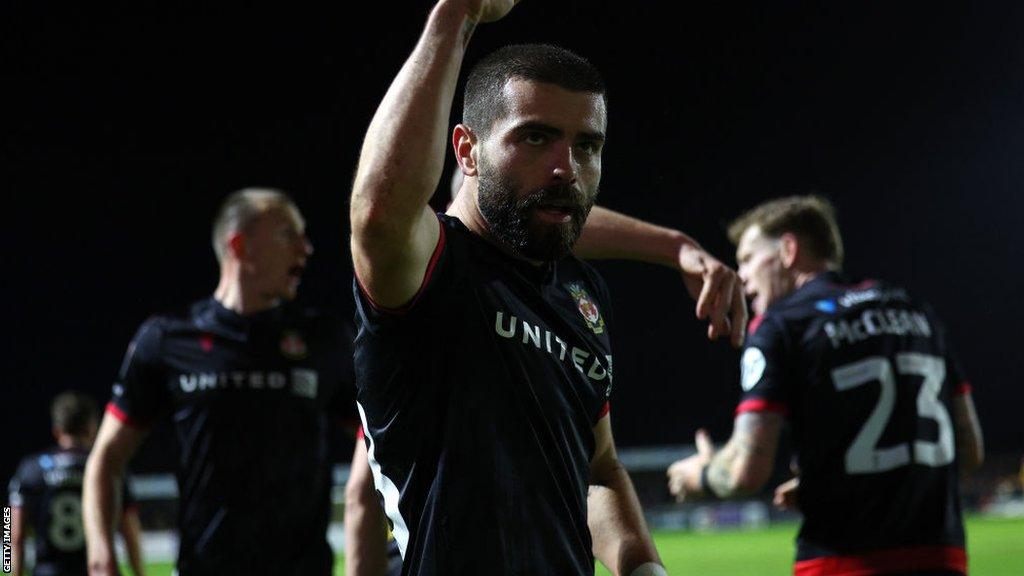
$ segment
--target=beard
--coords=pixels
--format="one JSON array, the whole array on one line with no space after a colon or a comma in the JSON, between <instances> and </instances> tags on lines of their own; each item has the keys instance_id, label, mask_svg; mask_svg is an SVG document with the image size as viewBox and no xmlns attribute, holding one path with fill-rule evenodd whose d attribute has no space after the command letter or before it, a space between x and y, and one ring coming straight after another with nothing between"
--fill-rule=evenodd
<instances>
[{"instance_id":1,"label":"beard","mask_svg":"<svg viewBox=\"0 0 1024 576\"><path fill-rule=\"evenodd\" d=\"M554 185L539 189L524 196L520 194L520 187L512 179L498 175L485 175L482 170L478 182L478 205L492 235L527 259L549 262L557 260L569 254L580 235L597 195L597 189L588 194L569 184ZM554 206L569 213L569 222L559 223L543 222L533 214L538 207Z\"/></svg>"}]
</instances>

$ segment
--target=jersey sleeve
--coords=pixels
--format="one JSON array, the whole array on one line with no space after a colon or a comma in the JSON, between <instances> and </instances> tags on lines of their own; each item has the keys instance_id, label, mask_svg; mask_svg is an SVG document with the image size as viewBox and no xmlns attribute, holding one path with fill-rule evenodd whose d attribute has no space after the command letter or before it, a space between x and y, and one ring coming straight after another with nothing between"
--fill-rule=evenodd
<instances>
[{"instance_id":1,"label":"jersey sleeve","mask_svg":"<svg viewBox=\"0 0 1024 576\"><path fill-rule=\"evenodd\" d=\"M40 480L39 470L33 459L27 457L19 465L8 486L8 501L10 506L23 508L32 506L40 487Z\"/></svg>"},{"instance_id":2,"label":"jersey sleeve","mask_svg":"<svg viewBox=\"0 0 1024 576\"><path fill-rule=\"evenodd\" d=\"M107 412L131 427L142 428L149 426L168 402L160 359L161 330L156 319L151 319L140 327L128 348L112 391L112 398L107 407Z\"/></svg>"},{"instance_id":3,"label":"jersey sleeve","mask_svg":"<svg viewBox=\"0 0 1024 576\"><path fill-rule=\"evenodd\" d=\"M375 302L363 286L357 274L354 274L354 290L357 307L357 313L369 320L386 320L405 316L416 308L419 303L430 289L438 269L444 267L451 258L445 258L448 235L445 224L441 217L437 215L439 228L439 238L426 268L418 289L409 302L400 307L392 308L382 306Z\"/></svg>"},{"instance_id":4,"label":"jersey sleeve","mask_svg":"<svg viewBox=\"0 0 1024 576\"><path fill-rule=\"evenodd\" d=\"M787 417L790 413L789 400L791 396L789 388L790 384L787 372L786 337L781 325L771 315L756 320L757 326L749 336L740 361L740 380L743 392L740 402L736 410L736 415L746 412L774 412Z\"/></svg>"}]
</instances>

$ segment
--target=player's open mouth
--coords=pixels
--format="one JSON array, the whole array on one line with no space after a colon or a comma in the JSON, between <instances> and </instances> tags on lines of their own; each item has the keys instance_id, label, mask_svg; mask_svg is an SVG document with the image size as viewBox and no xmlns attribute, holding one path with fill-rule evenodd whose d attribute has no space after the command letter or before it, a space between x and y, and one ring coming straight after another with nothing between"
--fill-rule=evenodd
<instances>
[{"instance_id":1,"label":"player's open mouth","mask_svg":"<svg viewBox=\"0 0 1024 576\"><path fill-rule=\"evenodd\" d=\"M300 279L304 271L305 267L301 265L295 265L288 270L288 275L294 279Z\"/></svg>"},{"instance_id":2,"label":"player's open mouth","mask_svg":"<svg viewBox=\"0 0 1024 576\"><path fill-rule=\"evenodd\" d=\"M536 207L535 211L542 220L558 223L565 223L570 221L575 211L573 207L550 204L543 204Z\"/></svg>"}]
</instances>

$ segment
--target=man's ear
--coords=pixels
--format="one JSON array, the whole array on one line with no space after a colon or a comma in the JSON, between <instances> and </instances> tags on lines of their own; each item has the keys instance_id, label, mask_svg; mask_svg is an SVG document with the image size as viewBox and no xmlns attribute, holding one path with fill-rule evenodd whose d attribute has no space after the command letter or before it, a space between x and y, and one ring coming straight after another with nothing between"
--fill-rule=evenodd
<instances>
[{"instance_id":1,"label":"man's ear","mask_svg":"<svg viewBox=\"0 0 1024 576\"><path fill-rule=\"evenodd\" d=\"M239 261L244 261L248 255L246 242L243 234L240 231L230 232L226 239L226 247L229 254L235 259Z\"/></svg>"},{"instance_id":2,"label":"man's ear","mask_svg":"<svg viewBox=\"0 0 1024 576\"><path fill-rule=\"evenodd\" d=\"M798 238L794 234L786 232L780 238L780 259L784 268L789 269L793 267L800 253L800 247Z\"/></svg>"},{"instance_id":3,"label":"man's ear","mask_svg":"<svg viewBox=\"0 0 1024 576\"><path fill-rule=\"evenodd\" d=\"M458 163L463 174L468 177L474 177L478 175L477 162L474 151L477 146L478 142L477 138L472 129L463 124L458 124L453 131L452 142L456 160Z\"/></svg>"}]
</instances>

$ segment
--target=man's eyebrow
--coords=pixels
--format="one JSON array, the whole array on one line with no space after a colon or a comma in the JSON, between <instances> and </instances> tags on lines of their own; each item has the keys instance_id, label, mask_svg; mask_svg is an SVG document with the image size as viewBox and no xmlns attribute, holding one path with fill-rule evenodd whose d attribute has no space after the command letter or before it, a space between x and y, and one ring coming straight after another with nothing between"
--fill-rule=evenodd
<instances>
[{"instance_id":1,"label":"man's eyebrow","mask_svg":"<svg viewBox=\"0 0 1024 576\"><path fill-rule=\"evenodd\" d=\"M528 121L516 126L511 130L516 133L529 132L539 132L550 136L559 137L564 136L564 131L559 128L541 122L533 121ZM605 134L600 131L586 131L580 133L577 138L578 141L590 141L603 142L605 139Z\"/></svg>"},{"instance_id":2,"label":"man's eyebrow","mask_svg":"<svg viewBox=\"0 0 1024 576\"><path fill-rule=\"evenodd\" d=\"M541 122L532 121L527 121L512 128L513 132L540 132L552 136L562 136L564 132L560 129L555 127Z\"/></svg>"}]
</instances>

